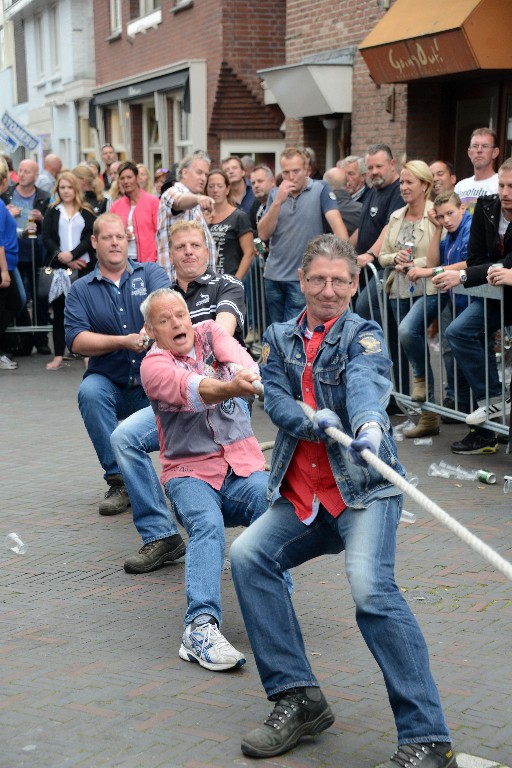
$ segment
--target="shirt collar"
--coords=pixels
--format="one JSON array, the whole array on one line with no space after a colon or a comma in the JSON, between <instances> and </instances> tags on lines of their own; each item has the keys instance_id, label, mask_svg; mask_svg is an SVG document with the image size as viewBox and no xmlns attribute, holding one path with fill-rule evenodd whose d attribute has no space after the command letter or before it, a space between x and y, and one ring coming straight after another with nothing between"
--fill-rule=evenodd
<instances>
[{"instance_id":1,"label":"shirt collar","mask_svg":"<svg viewBox=\"0 0 512 768\"><path fill-rule=\"evenodd\" d=\"M131 275L135 269L142 267L142 264L131 264L129 259L125 270ZM94 270L94 276L99 280L107 279L101 275L99 262L97 260ZM121 277L125 273L121 273Z\"/></svg>"},{"instance_id":2,"label":"shirt collar","mask_svg":"<svg viewBox=\"0 0 512 768\"><path fill-rule=\"evenodd\" d=\"M321 333L325 336L341 316L342 315L338 315L325 323L317 326L313 329L313 333L317 332ZM311 333L308 331L307 320L307 310L303 310L305 311L299 319L298 327L300 332L304 337Z\"/></svg>"}]
</instances>

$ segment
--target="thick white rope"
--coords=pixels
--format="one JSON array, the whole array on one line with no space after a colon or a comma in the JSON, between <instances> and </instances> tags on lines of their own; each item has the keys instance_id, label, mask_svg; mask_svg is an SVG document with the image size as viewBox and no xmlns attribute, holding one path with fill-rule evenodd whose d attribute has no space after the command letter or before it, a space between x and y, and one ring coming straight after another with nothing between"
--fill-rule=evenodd
<instances>
[{"instance_id":1,"label":"thick white rope","mask_svg":"<svg viewBox=\"0 0 512 768\"><path fill-rule=\"evenodd\" d=\"M360 453L364 459L385 478L400 489L454 533L471 548L486 559L499 571L512 581L512 565L476 536L415 487L369 450L365 449ZM348 448L352 442L351 438L338 429L330 427L325 430L327 435ZM297 401L308 418L312 419L315 413L314 409L301 401Z\"/></svg>"},{"instance_id":2,"label":"thick white rope","mask_svg":"<svg viewBox=\"0 0 512 768\"><path fill-rule=\"evenodd\" d=\"M365 449L360 453L366 462L379 472L386 479L405 493L456 535L471 548L479 554L510 580L512 580L512 565L488 545L471 532L415 487L369 450ZM340 430L332 427L325 430L327 435L348 448L352 442L351 438ZM311 421L316 411L308 405L301 401L296 401ZM261 381L255 381L251 383L258 394L264 394L264 388ZM241 366L231 363L235 368L239 370ZM264 449L268 449L267 444Z\"/></svg>"}]
</instances>

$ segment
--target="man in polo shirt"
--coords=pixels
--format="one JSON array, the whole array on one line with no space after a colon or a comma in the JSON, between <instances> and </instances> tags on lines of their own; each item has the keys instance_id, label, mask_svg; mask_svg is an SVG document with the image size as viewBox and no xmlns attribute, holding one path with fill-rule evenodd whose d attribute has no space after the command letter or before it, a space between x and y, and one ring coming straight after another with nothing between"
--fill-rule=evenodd
<instances>
[{"instance_id":1,"label":"man in polo shirt","mask_svg":"<svg viewBox=\"0 0 512 768\"><path fill-rule=\"evenodd\" d=\"M348 239L348 234L337 206L336 197L325 181L313 181L308 176L308 161L306 155L299 149L291 147L283 151L280 158L283 180L280 186L270 191L265 212L258 225L258 235L264 241L270 240L269 253L264 272L264 283L268 309L269 323L285 321L294 317L304 308L304 299L297 276L303 254L309 241L314 237L324 232L325 220L334 234L343 239Z\"/></svg>"},{"instance_id":2,"label":"man in polo shirt","mask_svg":"<svg viewBox=\"0 0 512 768\"><path fill-rule=\"evenodd\" d=\"M130 504L128 493L109 438L120 420L150 405L140 380L140 364L147 350L140 307L147 295L158 288L169 287L169 280L164 270L155 263L131 263L128 259L128 245L124 225L120 217L109 212L95 219L91 241L97 253L97 268L73 285L66 299L65 317L66 343L69 350L89 357L89 362L78 392L78 404L84 423L101 465L109 488L99 507L100 515L113 515L125 512ZM174 519L169 519L168 535L172 540L174 557L183 556L185 548Z\"/></svg>"},{"instance_id":3,"label":"man in polo shirt","mask_svg":"<svg viewBox=\"0 0 512 768\"><path fill-rule=\"evenodd\" d=\"M167 507L164 495L149 454L159 448L157 428L153 411L148 407L138 411L121 423L111 436L111 444L127 488L131 503L134 523L144 543L139 552L125 561L124 567L126 572L136 574L151 572L166 565L174 560L173 518ZM172 226L170 236L170 256L178 281L172 286L185 300L194 324L207 320L214 320L238 341L243 342L245 309L244 290L241 282L230 275L217 275L207 269L208 253L204 228L196 221L179 221Z\"/></svg>"},{"instance_id":4,"label":"man in polo shirt","mask_svg":"<svg viewBox=\"0 0 512 768\"><path fill-rule=\"evenodd\" d=\"M211 160L204 151L198 151L186 157L180 163L178 171L178 181L161 195L158 216L158 226L156 237L159 264L167 271L171 282L175 281L175 271L169 253L169 235L172 225L180 220L191 221L199 221L205 229L208 248L208 269L215 270L217 255L216 245L210 232L204 214L213 210L214 200L204 193Z\"/></svg>"},{"instance_id":5,"label":"man in polo shirt","mask_svg":"<svg viewBox=\"0 0 512 768\"><path fill-rule=\"evenodd\" d=\"M303 736L317 734L333 725L334 715L322 693L308 658L292 601L286 587L284 572L315 557L344 553L345 567L355 605L358 626L384 677L397 728L400 747L385 767L417 765L433 768L457 768L435 683L432 677L425 640L409 606L397 586L394 574L396 532L402 506L402 493L368 464L363 454L374 453L403 476L386 411L391 385L389 378L390 363L379 326L349 312L349 303L357 289L359 268L352 244L324 234L308 243L299 274L307 311L290 322L270 326L264 337L262 375L265 388L265 409L279 430L273 451L268 491L271 507L237 538L230 549L232 573L245 624L266 695L276 705L263 724L242 739L242 753L254 758L270 758L292 749ZM326 433L333 426L354 438L348 451ZM302 400L316 411L310 421L296 400Z\"/></svg>"}]
</instances>

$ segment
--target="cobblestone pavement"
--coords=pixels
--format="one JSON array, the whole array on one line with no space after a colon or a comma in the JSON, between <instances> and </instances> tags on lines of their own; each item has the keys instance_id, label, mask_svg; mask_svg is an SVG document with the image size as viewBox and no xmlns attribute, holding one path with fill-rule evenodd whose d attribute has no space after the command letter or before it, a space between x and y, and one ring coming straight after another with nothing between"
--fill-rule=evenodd
<instances>
[{"instance_id":1,"label":"cobblestone pavement","mask_svg":"<svg viewBox=\"0 0 512 768\"><path fill-rule=\"evenodd\" d=\"M69 361L61 371L46 372L47 357L20 358L18 372L0 372L1 414L1 536L16 530L28 547L23 556L1 548L0 591L2 612L0 650L1 768L201 768L255 765L240 753L240 737L264 718L270 708L261 688L228 570L223 574L224 633L247 657L247 664L235 673L212 673L178 659L184 609L183 562L142 577L124 574L122 561L141 546L128 513L111 519L98 516L98 503L106 489L76 406L76 392L83 370L80 360ZM506 579L429 515L406 500L406 508L418 516L413 525L400 525L397 580L427 636L432 661L461 768L485 768L512 764L512 671L510 642L512 626L512 589ZM295 600L311 661L336 716L335 726L314 740L306 741L286 756L257 763L262 766L370 768L385 761L395 748L396 734L381 675L358 632L341 556L314 560L295 571ZM401 456L409 471L419 476L419 488L512 562L512 497L503 494L503 475L512 470L511 460L502 449L497 456L453 457L448 444L466 433L462 425L444 426L431 447L400 443ZM498 473L496 486L427 477L427 465L440 458L472 468L482 466ZM254 410L255 429L261 440L272 440L275 431L258 403Z\"/></svg>"}]
</instances>

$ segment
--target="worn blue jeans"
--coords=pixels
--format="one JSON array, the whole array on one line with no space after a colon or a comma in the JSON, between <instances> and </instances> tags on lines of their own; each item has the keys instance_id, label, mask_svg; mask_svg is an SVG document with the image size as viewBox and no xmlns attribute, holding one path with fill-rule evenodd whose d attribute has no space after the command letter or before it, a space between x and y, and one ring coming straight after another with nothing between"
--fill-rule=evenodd
<instances>
[{"instance_id":1,"label":"worn blue jeans","mask_svg":"<svg viewBox=\"0 0 512 768\"><path fill-rule=\"evenodd\" d=\"M267 324L278 322L285 322L297 316L304 309L306 304L304 295L300 289L300 285L299 281L280 281L270 280L265 278L264 283L268 314L267 320Z\"/></svg>"},{"instance_id":2,"label":"worn blue jeans","mask_svg":"<svg viewBox=\"0 0 512 768\"><path fill-rule=\"evenodd\" d=\"M185 570L185 583L187 602L187 610L184 622L185 627L201 614L207 614L214 617L220 625L222 621L221 592L221 574L226 550L225 527L250 526L267 508L266 492L268 477L264 471L255 471L247 478L239 477L229 470L219 491L214 490L208 483L195 478L187 477L170 479L164 488L180 524L184 526L189 537L187 548Z\"/></svg>"},{"instance_id":3,"label":"worn blue jeans","mask_svg":"<svg viewBox=\"0 0 512 768\"><path fill-rule=\"evenodd\" d=\"M468 307L449 324L446 330L446 338L459 368L462 372L465 381L472 391L479 405L484 404L486 397L486 384L485 365L486 355L488 362L488 397L500 397L502 389L498 373L493 341L494 332L500 328L500 318L499 303L487 302L487 334L484 328L484 300L476 298L472 300ZM463 411L469 411L470 405L469 391L465 388L461 390L461 382L459 379L459 409Z\"/></svg>"},{"instance_id":4,"label":"worn blue jeans","mask_svg":"<svg viewBox=\"0 0 512 768\"><path fill-rule=\"evenodd\" d=\"M120 470L110 442L111 435L118 425L119 420L124 419L133 413L149 405L149 401L142 386L124 387L119 386L105 376L96 373L86 376L81 382L78 393L78 404L85 426L104 472L104 478L114 475L119 474Z\"/></svg>"},{"instance_id":5,"label":"worn blue jeans","mask_svg":"<svg viewBox=\"0 0 512 768\"><path fill-rule=\"evenodd\" d=\"M177 534L178 530L173 513L168 509L163 490L153 464L150 453L159 450L157 425L152 407L148 406L136 412L120 423L110 437L111 445L119 468L122 474L130 499L134 524L145 543L165 538Z\"/></svg>"},{"instance_id":6,"label":"worn blue jeans","mask_svg":"<svg viewBox=\"0 0 512 768\"><path fill-rule=\"evenodd\" d=\"M396 531L401 511L401 496L374 500L366 509L347 508L336 520L321 508L318 516L309 527L300 522L289 502L280 498L232 544L230 555L233 580L262 682L268 697L295 687L319 685L308 661L300 628L283 576L284 571L321 555L345 552L345 567L356 608L356 619L365 642L382 670L396 724L399 743L450 741L448 729L444 719L437 689L431 673L426 643L412 612L397 586L394 575Z\"/></svg>"},{"instance_id":7,"label":"worn blue jeans","mask_svg":"<svg viewBox=\"0 0 512 768\"><path fill-rule=\"evenodd\" d=\"M437 293L433 295L424 295L417 298L409 309L409 299L406 300L400 311L401 320L398 327L399 340L411 365L414 376L425 378L428 371L428 386L429 400L434 401L434 377L430 361L430 354L428 344L425 339L425 321L427 328L438 315L438 297ZM440 294L439 299L442 308L447 304L448 294ZM394 313L396 310L396 300L392 300L392 306ZM425 361L427 359L427 371Z\"/></svg>"}]
</instances>

